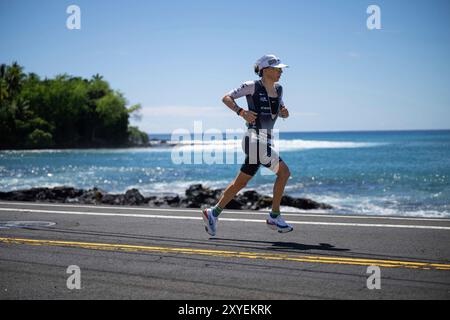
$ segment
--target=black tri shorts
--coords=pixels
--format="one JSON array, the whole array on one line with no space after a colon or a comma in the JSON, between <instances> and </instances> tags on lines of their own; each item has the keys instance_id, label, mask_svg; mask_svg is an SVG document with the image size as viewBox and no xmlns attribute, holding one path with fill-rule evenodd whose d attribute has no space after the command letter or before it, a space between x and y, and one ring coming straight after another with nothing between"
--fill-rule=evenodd
<instances>
[{"instance_id":1,"label":"black tri shorts","mask_svg":"<svg viewBox=\"0 0 450 320\"><path fill-rule=\"evenodd\" d=\"M245 160L241 167L240 171L248 175L253 176L257 173L261 165L271 170L272 172L277 173L279 164L282 160L277 152L275 151L270 143L266 141L261 141L250 137L247 135L243 137L242 143L243 151L245 152L246 156Z\"/></svg>"}]
</instances>

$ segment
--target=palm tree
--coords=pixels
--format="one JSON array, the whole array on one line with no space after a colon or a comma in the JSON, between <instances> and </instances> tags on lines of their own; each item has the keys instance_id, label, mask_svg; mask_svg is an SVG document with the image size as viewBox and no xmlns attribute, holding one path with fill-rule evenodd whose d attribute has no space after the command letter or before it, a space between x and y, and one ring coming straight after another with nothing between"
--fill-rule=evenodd
<instances>
[{"instance_id":1,"label":"palm tree","mask_svg":"<svg viewBox=\"0 0 450 320\"><path fill-rule=\"evenodd\" d=\"M10 98L14 98L20 91L22 87L24 80L26 76L23 71L23 67L21 66L16 62L14 62L11 66L7 67L6 68L5 77L7 84Z\"/></svg>"},{"instance_id":2,"label":"palm tree","mask_svg":"<svg viewBox=\"0 0 450 320\"><path fill-rule=\"evenodd\" d=\"M21 97L18 97L18 98L11 102L10 108L11 112L13 112L16 118L22 120L26 120L29 115L30 110L29 101L26 100Z\"/></svg>"},{"instance_id":3,"label":"palm tree","mask_svg":"<svg viewBox=\"0 0 450 320\"><path fill-rule=\"evenodd\" d=\"M0 67L0 79L5 79L7 65L5 64L1 64Z\"/></svg>"},{"instance_id":4,"label":"palm tree","mask_svg":"<svg viewBox=\"0 0 450 320\"><path fill-rule=\"evenodd\" d=\"M101 76L101 75L97 73L98 74L93 75L92 77L92 81L99 81L103 80L103 76Z\"/></svg>"},{"instance_id":5,"label":"palm tree","mask_svg":"<svg viewBox=\"0 0 450 320\"><path fill-rule=\"evenodd\" d=\"M2 78L0 78L0 104L1 106L2 102L6 100L9 96L7 82Z\"/></svg>"},{"instance_id":6,"label":"palm tree","mask_svg":"<svg viewBox=\"0 0 450 320\"><path fill-rule=\"evenodd\" d=\"M7 99L9 95L8 92L7 83L5 78L6 74L6 68L7 68L6 64L1 64L0 67L0 103Z\"/></svg>"}]
</instances>

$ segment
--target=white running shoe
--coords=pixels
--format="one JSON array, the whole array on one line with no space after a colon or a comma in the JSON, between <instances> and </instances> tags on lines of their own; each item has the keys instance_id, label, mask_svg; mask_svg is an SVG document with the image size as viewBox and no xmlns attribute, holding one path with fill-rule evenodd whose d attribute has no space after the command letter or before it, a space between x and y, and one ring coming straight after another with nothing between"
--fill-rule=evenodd
<instances>
[{"instance_id":1,"label":"white running shoe","mask_svg":"<svg viewBox=\"0 0 450 320\"><path fill-rule=\"evenodd\" d=\"M269 218L266 221L268 227L273 230L277 230L280 233L285 233L293 231L293 227L285 222L285 221L280 215L276 218L272 218L269 214Z\"/></svg>"},{"instance_id":2,"label":"white running shoe","mask_svg":"<svg viewBox=\"0 0 450 320\"><path fill-rule=\"evenodd\" d=\"M216 232L216 228L218 220L218 218L213 216L213 209L209 208L211 209L203 209L202 211L202 215L205 225L205 230L209 235L214 236L215 236Z\"/></svg>"}]
</instances>

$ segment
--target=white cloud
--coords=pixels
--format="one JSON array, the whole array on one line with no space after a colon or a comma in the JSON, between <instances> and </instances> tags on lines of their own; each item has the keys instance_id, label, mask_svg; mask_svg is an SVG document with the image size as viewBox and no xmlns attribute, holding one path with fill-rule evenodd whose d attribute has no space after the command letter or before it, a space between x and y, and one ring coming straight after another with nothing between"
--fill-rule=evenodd
<instances>
[{"instance_id":1,"label":"white cloud","mask_svg":"<svg viewBox=\"0 0 450 320\"><path fill-rule=\"evenodd\" d=\"M147 117L174 116L180 117L178 116L197 118L201 118L211 116L221 116L226 115L230 113L226 106L220 107L212 107L190 106L159 106L157 107L143 107L141 111L142 117L144 121Z\"/></svg>"},{"instance_id":2,"label":"white cloud","mask_svg":"<svg viewBox=\"0 0 450 320\"><path fill-rule=\"evenodd\" d=\"M181 128L192 131L194 122L200 120L203 124L203 129L207 130L211 128L217 128L221 130L245 128L245 122L225 106L220 107L190 106L159 106L155 107L143 107L140 113L142 116L140 121L131 120L131 124L137 126L142 130L152 133L167 133ZM298 130L298 125L297 121L301 121L302 118L314 118L318 119L321 115L315 112L299 112L290 110L290 118L285 121L279 121L279 125L283 130L294 131Z\"/></svg>"},{"instance_id":3,"label":"white cloud","mask_svg":"<svg viewBox=\"0 0 450 320\"><path fill-rule=\"evenodd\" d=\"M188 130L192 130L195 121L203 122L205 131L211 127L217 127L221 129L232 128L238 128L242 121L230 110L225 106L210 107L200 106L157 106L153 107L143 107L140 112L141 116L141 121L130 120L131 124L137 126L143 131L157 133L167 133L182 128Z\"/></svg>"}]
</instances>

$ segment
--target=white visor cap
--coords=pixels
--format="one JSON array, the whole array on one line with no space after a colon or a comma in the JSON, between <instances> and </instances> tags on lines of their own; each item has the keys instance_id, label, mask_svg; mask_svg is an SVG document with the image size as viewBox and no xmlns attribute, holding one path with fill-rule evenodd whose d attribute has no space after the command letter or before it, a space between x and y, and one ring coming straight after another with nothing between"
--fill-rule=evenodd
<instances>
[{"instance_id":1,"label":"white visor cap","mask_svg":"<svg viewBox=\"0 0 450 320\"><path fill-rule=\"evenodd\" d=\"M256 63L257 67L258 65L259 70L261 70L268 67L279 68L284 68L288 67L288 65L282 64L280 59L274 55L270 54L272 55L266 55L260 58Z\"/></svg>"}]
</instances>

